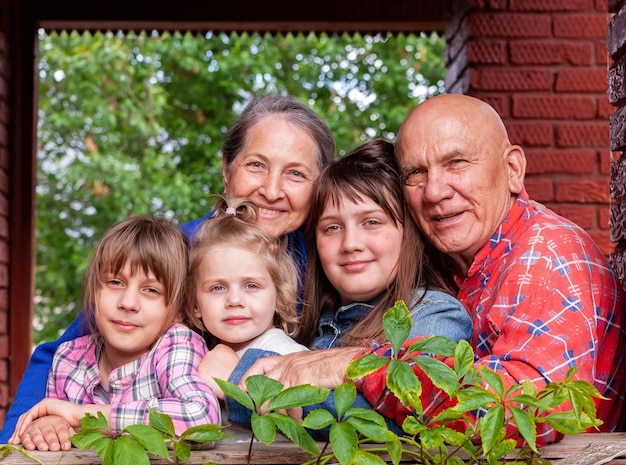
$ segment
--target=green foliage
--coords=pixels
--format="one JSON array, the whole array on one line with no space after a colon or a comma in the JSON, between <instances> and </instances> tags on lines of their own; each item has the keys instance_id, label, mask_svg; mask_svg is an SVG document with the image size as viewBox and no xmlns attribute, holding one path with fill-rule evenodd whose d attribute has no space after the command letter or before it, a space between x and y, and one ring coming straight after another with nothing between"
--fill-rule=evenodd
<instances>
[{"instance_id":1,"label":"green foliage","mask_svg":"<svg viewBox=\"0 0 626 465\"><path fill-rule=\"evenodd\" d=\"M528 380L506 389L500 375L482 366L479 370L473 365L474 353L467 341L454 342L439 336L424 338L403 349L411 327L411 315L404 302L398 302L384 315L383 324L394 354L389 358L371 354L352 362L347 371L347 378L359 378L382 368L387 368L386 382L389 389L413 412L402 425L403 437L390 431L383 417L374 411L351 407L356 397L354 382L349 381L336 388L334 397L336 417L326 410L316 409L311 411L299 425L278 410L312 405L323 401L329 395L327 390L310 386L295 386L283 390L281 384L264 376L252 376L246 382L247 394L232 383L216 380L224 393L252 411L252 432L262 443L271 444L278 429L304 450L316 457L306 464L328 463L334 459L342 465L359 464L381 464L388 460L395 464L408 457L416 464L430 465L479 464L502 465L517 446L517 440L508 436L512 426L518 431L524 443L516 460L505 463L542 465L550 462L540 457L536 444L536 424L547 423L558 432L569 435L580 433L603 424L597 417L593 398L603 398L589 382L574 379L575 369L570 369L564 381L550 383L539 392ZM427 417L420 399L422 388L412 366L418 366L433 383L455 401L452 406ZM329 442L332 452L320 451L308 431L329 428ZM435 357L454 357L453 369ZM565 402L570 402L571 409L559 409Z\"/></svg>"},{"instance_id":2,"label":"green foliage","mask_svg":"<svg viewBox=\"0 0 626 465\"><path fill-rule=\"evenodd\" d=\"M83 276L94 244L107 228L133 213L162 215L180 224L204 215L213 201L210 195L222 192L220 148L225 132L248 100L255 94L287 93L312 106L330 124L341 155L368 139L379 135L393 140L398 127L411 109L427 96L443 92L443 60L444 40L434 35L339 35L179 34L47 34L40 32L37 197L37 256L35 306L35 343L56 338L79 312Z\"/></svg>"},{"instance_id":3,"label":"green foliage","mask_svg":"<svg viewBox=\"0 0 626 465\"><path fill-rule=\"evenodd\" d=\"M192 444L200 444L213 443L231 436L222 432L223 426L210 424L192 427L186 430L180 437L176 436L171 418L150 408L149 425L139 424L129 426L123 430L115 438L111 435L107 421L101 412L97 417L87 414L81 421L80 431L74 435L70 439L74 446L80 449L94 449L101 458L103 465L150 465L150 460L148 453L172 461L168 447L171 447L178 461L185 461L189 459L191 452Z\"/></svg>"},{"instance_id":4,"label":"green foliage","mask_svg":"<svg viewBox=\"0 0 626 465\"><path fill-rule=\"evenodd\" d=\"M347 378L359 378L382 368L387 369L386 385L411 412L402 425L402 437L390 430L384 418L374 410L352 407L357 396L354 381L346 381L334 391L335 414L320 408L312 409L300 423L287 415L286 411L322 403L330 394L329 389L307 385L285 387L277 381L262 375L254 375L246 379L246 393L233 383L216 379L223 393L251 411L251 432L249 458L255 437L264 444L274 443L278 431L313 457L303 465L338 463L342 465L398 464L409 460L418 465L547 465L549 461L540 457L536 442L536 425L546 423L558 432L568 435L578 434L603 424L597 417L593 398L604 398L590 383L574 379L575 370L571 369L563 381L550 383L539 391L528 381L506 388L499 374L483 367L477 369L473 364L474 352L466 341L454 342L439 336L427 337L404 347L411 325L411 316L404 302L398 302L384 316L383 325L394 353L389 357L369 355L351 362L347 371ZM150 410L150 425L131 425L114 438L102 414L83 417L79 433L69 438L79 449L95 449L105 465L149 464L149 454L172 460L167 446L172 448L178 462L190 459L191 443L217 442L231 435L222 432L223 426L207 425L192 427L176 438L171 419L166 415ZM420 397L422 386L414 371L415 365L454 402L431 415L426 415ZM321 450L309 431L328 430L328 442ZM2 457L16 450L32 458L26 450L3 444L0 448ZM514 459L510 457L517 445L513 429L519 432L523 445ZM436 357L455 357L452 369Z\"/></svg>"}]
</instances>

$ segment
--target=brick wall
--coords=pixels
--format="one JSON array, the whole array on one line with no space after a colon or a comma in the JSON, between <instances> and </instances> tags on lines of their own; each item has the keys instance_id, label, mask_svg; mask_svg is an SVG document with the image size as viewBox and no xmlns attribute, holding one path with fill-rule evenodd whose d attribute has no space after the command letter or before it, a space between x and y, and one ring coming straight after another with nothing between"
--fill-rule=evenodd
<instances>
[{"instance_id":1,"label":"brick wall","mask_svg":"<svg viewBox=\"0 0 626 465\"><path fill-rule=\"evenodd\" d=\"M608 11L613 14L608 25L607 46L611 61L609 66L608 91L610 103L614 105L610 123L610 147L612 151L610 193L614 202L611 208L611 238L617 245L611 257L612 264L617 271L623 283L626 283L626 156L624 152L626 148L626 13L626 0L608 0Z\"/></svg>"},{"instance_id":2,"label":"brick wall","mask_svg":"<svg viewBox=\"0 0 626 465\"><path fill-rule=\"evenodd\" d=\"M589 232L608 257L615 248L609 231L610 207L610 181L609 118L613 111L607 95L607 0L448 0L448 8L446 65L448 69L445 86L448 92L469 94L485 100L492 104L504 119L512 142L523 146L528 160L526 186L530 196L580 225Z\"/></svg>"},{"instance_id":3,"label":"brick wall","mask_svg":"<svg viewBox=\"0 0 626 465\"><path fill-rule=\"evenodd\" d=\"M9 43L10 23L8 11L9 0L0 0L0 418L3 423L9 402L9 316L8 312L9 306L8 292L9 286L9 198L9 125L10 121L9 100L9 82L11 67L9 62L10 58L9 54L10 50Z\"/></svg>"}]
</instances>

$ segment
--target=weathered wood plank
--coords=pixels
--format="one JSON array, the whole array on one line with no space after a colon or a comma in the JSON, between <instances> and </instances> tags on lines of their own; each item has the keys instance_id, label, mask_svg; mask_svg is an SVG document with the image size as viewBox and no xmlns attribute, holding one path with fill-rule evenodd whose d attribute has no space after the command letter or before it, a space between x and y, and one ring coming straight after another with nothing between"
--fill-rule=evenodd
<instances>
[{"instance_id":1,"label":"weathered wood plank","mask_svg":"<svg viewBox=\"0 0 626 465\"><path fill-rule=\"evenodd\" d=\"M561 442L544 447L541 451L542 457L550 460L555 465L626 465L626 433L591 433L567 437ZM300 464L313 458L288 441L281 441L270 445L254 442L250 464L261 465L295 465ZM247 456L249 445L247 441L224 441L216 444L213 449L192 451L191 458L184 464L193 465L201 465L210 461L225 465L244 465L248 463ZM47 465L101 465L101 461L95 452L73 449L68 452L30 452L33 456ZM18 452L13 452L0 461L0 465L31 465L36 462ZM151 460L152 465L172 465L167 460L156 457ZM586 456L590 457L586 461L581 457Z\"/></svg>"}]
</instances>

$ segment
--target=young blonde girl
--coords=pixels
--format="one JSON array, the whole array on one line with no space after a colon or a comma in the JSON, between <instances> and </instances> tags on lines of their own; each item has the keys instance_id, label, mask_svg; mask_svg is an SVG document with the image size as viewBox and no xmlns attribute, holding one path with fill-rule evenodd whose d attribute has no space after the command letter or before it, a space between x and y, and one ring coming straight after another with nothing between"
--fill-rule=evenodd
<instances>
[{"instance_id":1,"label":"young blonde girl","mask_svg":"<svg viewBox=\"0 0 626 465\"><path fill-rule=\"evenodd\" d=\"M155 217L134 216L113 226L101 238L90 261L84 287L84 305L92 334L65 342L57 350L48 380L47 397L21 416L10 443L19 444L27 430L29 439L41 437L41 441L23 443L25 448L42 450L69 449L70 443L59 438L46 439L40 434L49 424L57 432L59 421L75 429L85 414L104 414L114 435L131 424L148 423L150 407L171 417L177 434L194 425L220 422L219 402L210 387L200 378L197 367L208 349L202 338L181 322L189 317L185 289L188 272L188 243L182 232L169 221Z\"/></svg>"},{"instance_id":2,"label":"young blonde girl","mask_svg":"<svg viewBox=\"0 0 626 465\"><path fill-rule=\"evenodd\" d=\"M250 349L271 350L276 353L283 354L307 349L290 338L297 329L298 274L293 260L282 243L259 227L256 223L257 210L254 204L244 197L221 198L213 217L204 222L194 238L190 256L190 269L189 292L194 311L190 323L207 332L206 338L211 349L200 366L200 372L220 397L221 392L213 381L213 377L226 379L243 354Z\"/></svg>"}]
</instances>

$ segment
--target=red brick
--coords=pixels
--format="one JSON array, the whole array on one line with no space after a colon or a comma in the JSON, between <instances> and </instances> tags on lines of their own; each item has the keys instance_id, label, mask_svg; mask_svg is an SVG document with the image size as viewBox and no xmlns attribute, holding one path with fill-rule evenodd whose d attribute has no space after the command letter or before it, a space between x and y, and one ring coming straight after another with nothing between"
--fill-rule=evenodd
<instances>
[{"instance_id":1,"label":"red brick","mask_svg":"<svg viewBox=\"0 0 626 465\"><path fill-rule=\"evenodd\" d=\"M595 231L588 231L589 234L605 256L607 257L611 255L615 247L615 244L611 242L609 234L605 232Z\"/></svg>"},{"instance_id":2,"label":"red brick","mask_svg":"<svg viewBox=\"0 0 626 465\"><path fill-rule=\"evenodd\" d=\"M558 173L575 174L593 174L596 167L596 154L594 150L578 151L546 150L534 150L525 150L527 161L527 174L534 174Z\"/></svg>"},{"instance_id":3,"label":"red brick","mask_svg":"<svg viewBox=\"0 0 626 465\"><path fill-rule=\"evenodd\" d=\"M468 62L472 63L507 64L507 45L506 41L480 40L472 40L467 43Z\"/></svg>"},{"instance_id":4,"label":"red brick","mask_svg":"<svg viewBox=\"0 0 626 465\"><path fill-rule=\"evenodd\" d=\"M558 147L572 147L607 146L609 139L609 126L605 123L573 123L569 124L564 124L556 127L556 142Z\"/></svg>"},{"instance_id":5,"label":"red brick","mask_svg":"<svg viewBox=\"0 0 626 465\"><path fill-rule=\"evenodd\" d=\"M607 49L607 44L605 39L601 41L597 41L594 45L595 51L595 58L596 56L595 64L601 66L606 66L609 61L609 55Z\"/></svg>"},{"instance_id":6,"label":"red brick","mask_svg":"<svg viewBox=\"0 0 626 465\"><path fill-rule=\"evenodd\" d=\"M551 73L544 70L534 69L470 69L470 83L471 87L479 90L497 90L501 91L522 90L528 91L532 90L543 91L551 91L553 79Z\"/></svg>"},{"instance_id":7,"label":"red brick","mask_svg":"<svg viewBox=\"0 0 626 465\"><path fill-rule=\"evenodd\" d=\"M593 61L593 45L589 43L575 43L563 41L514 41L509 44L511 60L512 64L544 64L542 65L553 64L591 65Z\"/></svg>"},{"instance_id":8,"label":"red brick","mask_svg":"<svg viewBox=\"0 0 626 465\"><path fill-rule=\"evenodd\" d=\"M553 139L552 124L548 122L538 122L532 121L526 122L512 121L510 122L505 122L510 139L513 144L517 144L523 147L534 146L548 146L553 144Z\"/></svg>"},{"instance_id":9,"label":"red brick","mask_svg":"<svg viewBox=\"0 0 626 465\"><path fill-rule=\"evenodd\" d=\"M549 15L528 14L486 13L477 12L471 15L468 20L468 32L471 37L491 37L514 38L531 38L550 37L552 34L552 21Z\"/></svg>"},{"instance_id":10,"label":"red brick","mask_svg":"<svg viewBox=\"0 0 626 465\"><path fill-rule=\"evenodd\" d=\"M9 400L9 392L8 385L4 383L3 383L1 384L0 385L0 405L5 407L8 406ZM6 412L3 413L5 414L1 416L2 420L2 423L4 423L4 419L6 414Z\"/></svg>"},{"instance_id":11,"label":"red brick","mask_svg":"<svg viewBox=\"0 0 626 465\"><path fill-rule=\"evenodd\" d=\"M601 92L603 93L607 91L608 81L607 72L606 68L601 68L593 69L588 68L584 69L564 69L558 72L557 75L555 90L558 92Z\"/></svg>"},{"instance_id":12,"label":"red brick","mask_svg":"<svg viewBox=\"0 0 626 465\"><path fill-rule=\"evenodd\" d=\"M610 171L611 153L608 149L603 149L599 151L600 160L599 158L599 166L598 173L605 175L610 175Z\"/></svg>"},{"instance_id":13,"label":"red brick","mask_svg":"<svg viewBox=\"0 0 626 465\"><path fill-rule=\"evenodd\" d=\"M510 0L509 5L510 10L516 11L579 11L588 9L589 5L588 0Z\"/></svg>"},{"instance_id":14,"label":"red brick","mask_svg":"<svg viewBox=\"0 0 626 465\"><path fill-rule=\"evenodd\" d=\"M592 97L569 97L557 95L535 95L519 94L513 97L513 116L517 118L552 119L594 119L597 113L596 106L596 98Z\"/></svg>"},{"instance_id":15,"label":"red brick","mask_svg":"<svg viewBox=\"0 0 626 465\"><path fill-rule=\"evenodd\" d=\"M546 202L550 201L554 199L553 188L553 184L551 180L546 178L538 177L525 177L525 186L530 198L536 201L541 202Z\"/></svg>"},{"instance_id":16,"label":"red brick","mask_svg":"<svg viewBox=\"0 0 626 465\"><path fill-rule=\"evenodd\" d=\"M578 15L569 15L555 16L553 28L555 37L578 39L589 38L605 39L607 34L607 25L608 19L606 14L598 14L586 13Z\"/></svg>"},{"instance_id":17,"label":"red brick","mask_svg":"<svg viewBox=\"0 0 626 465\"><path fill-rule=\"evenodd\" d=\"M503 96L502 94L492 94L474 93L473 95L479 98L487 103L492 106L501 117L505 120L510 117L510 113L508 97L507 95Z\"/></svg>"},{"instance_id":18,"label":"red brick","mask_svg":"<svg viewBox=\"0 0 626 465\"><path fill-rule=\"evenodd\" d=\"M598 11L607 12L608 10L608 1L606 0L594 0L594 5L596 10Z\"/></svg>"},{"instance_id":19,"label":"red brick","mask_svg":"<svg viewBox=\"0 0 626 465\"><path fill-rule=\"evenodd\" d=\"M555 198L557 202L593 203L604 203L608 204L610 202L609 189L609 181L559 181L555 183Z\"/></svg>"},{"instance_id":20,"label":"red brick","mask_svg":"<svg viewBox=\"0 0 626 465\"><path fill-rule=\"evenodd\" d=\"M600 97L599 96L597 102L598 106L597 117L599 118L606 119L608 122L610 117L614 112L615 108L609 101L606 95L604 95Z\"/></svg>"},{"instance_id":21,"label":"red brick","mask_svg":"<svg viewBox=\"0 0 626 465\"><path fill-rule=\"evenodd\" d=\"M568 219L578 225L582 228L587 230L592 228L594 226L594 222L596 215L596 207L586 206L557 205L559 204L552 206L552 210L558 214Z\"/></svg>"},{"instance_id":22,"label":"red brick","mask_svg":"<svg viewBox=\"0 0 626 465\"><path fill-rule=\"evenodd\" d=\"M598 213L598 228L605 230L609 230L610 226L610 221L611 215L610 210L610 206L598 208L597 215Z\"/></svg>"}]
</instances>

